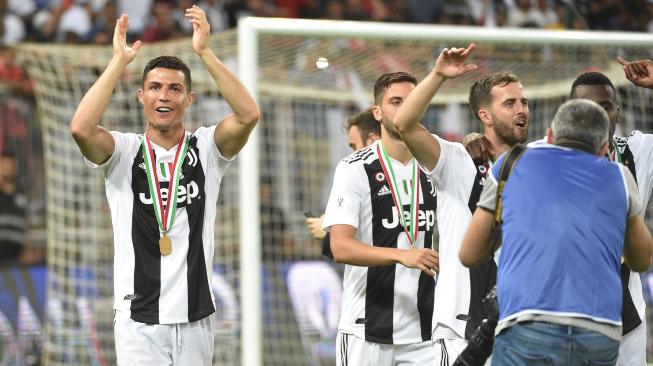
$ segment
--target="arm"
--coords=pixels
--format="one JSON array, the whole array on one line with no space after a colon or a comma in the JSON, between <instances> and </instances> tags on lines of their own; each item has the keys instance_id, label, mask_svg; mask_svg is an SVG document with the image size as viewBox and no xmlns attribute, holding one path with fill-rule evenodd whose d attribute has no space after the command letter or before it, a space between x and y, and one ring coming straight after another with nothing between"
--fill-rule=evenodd
<instances>
[{"instance_id":1,"label":"arm","mask_svg":"<svg viewBox=\"0 0 653 366\"><path fill-rule=\"evenodd\" d=\"M623 67L625 75L629 81L630 81L635 85L646 88L653 89L653 61L649 60L643 60L633 61L629 62L622 58L618 56L618 61Z\"/></svg>"},{"instance_id":2,"label":"arm","mask_svg":"<svg viewBox=\"0 0 653 366\"><path fill-rule=\"evenodd\" d=\"M646 270L651 264L653 253L653 239L642 218L638 215L634 215L629 218L627 226L626 237L624 243L624 254L625 260L628 265L633 271L640 272Z\"/></svg>"},{"instance_id":3,"label":"arm","mask_svg":"<svg viewBox=\"0 0 653 366\"><path fill-rule=\"evenodd\" d=\"M419 122L428 108L430 102L444 82L449 78L455 78L477 68L474 64L465 65L467 58L475 48L475 44L471 44L466 48L460 48L444 49L438 58L432 71L418 84L401 105L393 121L395 127L415 158L429 171L434 169L439 159L440 153L440 146L433 138L428 130L423 126Z\"/></svg>"},{"instance_id":4,"label":"arm","mask_svg":"<svg viewBox=\"0 0 653 366\"><path fill-rule=\"evenodd\" d=\"M224 118L215 129L214 140L221 154L226 158L230 158L234 156L242 149L259 118L260 112L255 102L249 93L233 73L232 74L210 49L210 27L203 10L194 5L187 10L185 15L193 25L193 37L192 41L193 47L216 84L221 94L234 112Z\"/></svg>"},{"instance_id":5,"label":"arm","mask_svg":"<svg viewBox=\"0 0 653 366\"><path fill-rule=\"evenodd\" d=\"M134 58L140 47L141 41L136 41L130 48L126 43L126 34L128 26L128 17L124 13L118 20L114 31L113 46L114 54L106 69L85 95L82 99L72 119L70 126L70 131L82 153L90 161L97 164L105 162L114 152L115 144L111 134L106 130L98 125L102 116L107 108L113 91L126 67Z\"/></svg>"},{"instance_id":6,"label":"arm","mask_svg":"<svg viewBox=\"0 0 653 366\"><path fill-rule=\"evenodd\" d=\"M487 258L490 253L488 252L492 224L494 217L492 212L480 207L478 207L475 211L464 237L461 246L459 253L459 257L463 265L467 267L473 267L477 265Z\"/></svg>"},{"instance_id":7,"label":"arm","mask_svg":"<svg viewBox=\"0 0 653 366\"><path fill-rule=\"evenodd\" d=\"M430 249L422 248L414 248L407 250L394 248L378 247L365 244L355 239L356 228L352 226L344 224L340 224L330 227L331 245L331 249L336 262L358 266L373 267L389 265L400 263L406 267L419 269L433 278L434 272L439 270L439 260L438 253Z\"/></svg>"}]
</instances>

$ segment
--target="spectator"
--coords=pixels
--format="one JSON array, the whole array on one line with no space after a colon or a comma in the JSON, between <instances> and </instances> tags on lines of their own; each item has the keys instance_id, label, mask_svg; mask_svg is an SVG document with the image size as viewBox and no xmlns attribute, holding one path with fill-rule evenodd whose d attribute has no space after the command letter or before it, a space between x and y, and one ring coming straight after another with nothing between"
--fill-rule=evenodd
<instances>
[{"instance_id":1,"label":"spectator","mask_svg":"<svg viewBox=\"0 0 653 366\"><path fill-rule=\"evenodd\" d=\"M543 26L541 22L542 20L538 17L539 15L536 10L532 7L530 0L516 0L516 4L509 10L508 17L508 27L515 27L534 28Z\"/></svg>"},{"instance_id":2,"label":"spectator","mask_svg":"<svg viewBox=\"0 0 653 366\"><path fill-rule=\"evenodd\" d=\"M0 40L6 44L11 44L19 42L25 38L25 27L23 22L20 17L8 11L7 0L0 0L0 17L3 22L0 28Z\"/></svg>"},{"instance_id":3,"label":"spectator","mask_svg":"<svg viewBox=\"0 0 653 366\"><path fill-rule=\"evenodd\" d=\"M11 153L5 152L0 155L0 265L13 264L18 260L23 249L25 237L26 224L25 213L25 199L21 195L17 193L17 164L16 157Z\"/></svg>"},{"instance_id":4,"label":"spectator","mask_svg":"<svg viewBox=\"0 0 653 366\"><path fill-rule=\"evenodd\" d=\"M460 249L460 258L464 265L473 266L501 245L497 279L499 319L492 357L492 365L546 363L561 365L600 364L615 364L622 332L622 289L620 277L621 257L634 271L642 271L650 266L653 252L653 240L640 215L641 205L634 177L626 167L603 158L608 150L609 121L607 113L597 104L589 100L575 99L565 103L559 108L547 133L547 144L528 149L516 163L503 187L501 207L497 202L497 182L505 157L498 160L492 169L473 217ZM490 243L490 234L496 208L501 208L500 214L502 235L499 243Z\"/></svg>"},{"instance_id":5,"label":"spectator","mask_svg":"<svg viewBox=\"0 0 653 366\"><path fill-rule=\"evenodd\" d=\"M98 13L93 25L87 36L88 43L99 44L110 44L112 41L115 20L118 18L118 8L115 0L108 0L106 2Z\"/></svg>"},{"instance_id":6,"label":"spectator","mask_svg":"<svg viewBox=\"0 0 653 366\"><path fill-rule=\"evenodd\" d=\"M154 42L178 38L182 35L182 29L178 21L173 18L175 7L174 0L154 0L151 10L153 16L152 21L146 30L142 38L144 42Z\"/></svg>"}]
</instances>

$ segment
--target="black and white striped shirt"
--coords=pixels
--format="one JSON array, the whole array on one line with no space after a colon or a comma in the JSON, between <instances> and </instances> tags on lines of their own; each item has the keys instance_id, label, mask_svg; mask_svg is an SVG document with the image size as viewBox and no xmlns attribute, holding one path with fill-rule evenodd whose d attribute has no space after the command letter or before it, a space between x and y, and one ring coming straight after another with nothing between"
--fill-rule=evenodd
<instances>
[{"instance_id":1,"label":"black and white striped shirt","mask_svg":"<svg viewBox=\"0 0 653 366\"><path fill-rule=\"evenodd\" d=\"M214 251L214 223L220 182L230 161L221 156L214 141L214 127L200 128L190 136L187 155L182 163L175 221L168 235L172 241L172 254L162 257L159 247L159 227L153 209L153 200L150 195L143 156L140 149L141 134L111 132L115 142L115 151L109 160L100 166L105 177L106 193L111 212L114 235L114 309L128 313L134 321L152 324L169 324L191 322L204 318L215 311L211 283L212 263ZM177 145L168 151L152 143L163 199L166 204L171 164L174 159Z\"/></svg>"}]
</instances>

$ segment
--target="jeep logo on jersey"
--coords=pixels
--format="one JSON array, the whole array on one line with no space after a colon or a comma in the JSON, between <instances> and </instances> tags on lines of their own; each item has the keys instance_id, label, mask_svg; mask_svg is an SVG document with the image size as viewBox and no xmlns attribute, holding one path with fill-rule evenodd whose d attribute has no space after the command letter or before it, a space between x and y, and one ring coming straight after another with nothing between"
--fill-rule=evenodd
<instances>
[{"instance_id":1,"label":"jeep logo on jersey","mask_svg":"<svg viewBox=\"0 0 653 366\"><path fill-rule=\"evenodd\" d=\"M199 193L199 189L198 184L194 181L190 181L186 186L180 185L177 191L178 196L177 199L179 204L184 203L188 205L191 204L192 199L198 197ZM149 191L147 192L139 194L139 198L142 203L150 206L153 202L151 197L149 197ZM168 188L161 187L161 193L164 204L167 204L168 194Z\"/></svg>"},{"instance_id":2,"label":"jeep logo on jersey","mask_svg":"<svg viewBox=\"0 0 653 366\"><path fill-rule=\"evenodd\" d=\"M423 231L430 231L434 227L436 218L434 210L427 210L425 211L420 209L418 215L418 225L420 229L423 229ZM394 229L400 225L399 215L396 207L392 207L392 218L390 222L388 219L382 219L382 224L385 228L390 229ZM404 215L405 221L407 225L410 223L410 212L405 210Z\"/></svg>"}]
</instances>

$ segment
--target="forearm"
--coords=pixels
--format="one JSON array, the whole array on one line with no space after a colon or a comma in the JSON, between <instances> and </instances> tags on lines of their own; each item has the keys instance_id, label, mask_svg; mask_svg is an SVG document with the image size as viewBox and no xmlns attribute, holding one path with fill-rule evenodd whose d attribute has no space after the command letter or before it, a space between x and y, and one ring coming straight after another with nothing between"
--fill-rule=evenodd
<instances>
[{"instance_id":1,"label":"forearm","mask_svg":"<svg viewBox=\"0 0 653 366\"><path fill-rule=\"evenodd\" d=\"M233 111L237 122L246 125L254 126L258 120L259 113L257 105L247 90L237 78L215 55L209 47L198 54L204 65L216 84L218 89Z\"/></svg>"},{"instance_id":2,"label":"forearm","mask_svg":"<svg viewBox=\"0 0 653 366\"><path fill-rule=\"evenodd\" d=\"M335 261L341 263L358 266L371 267L375 267L395 264L399 263L400 254L401 250L395 248L377 247L365 244L355 239L347 238L335 238L331 235L331 248Z\"/></svg>"},{"instance_id":3,"label":"forearm","mask_svg":"<svg viewBox=\"0 0 653 366\"><path fill-rule=\"evenodd\" d=\"M491 254L490 244L492 223L494 218L493 213L479 206L475 212L464 236L459 253L459 258L462 264L467 267L473 267L479 264Z\"/></svg>"},{"instance_id":4,"label":"forearm","mask_svg":"<svg viewBox=\"0 0 653 366\"><path fill-rule=\"evenodd\" d=\"M103 73L83 97L75 113L71 122L71 131L75 139L88 137L96 133L98 129L98 125L110 102L112 94L127 64L113 57Z\"/></svg>"},{"instance_id":5,"label":"forearm","mask_svg":"<svg viewBox=\"0 0 653 366\"><path fill-rule=\"evenodd\" d=\"M394 119L395 128L401 133L409 132L417 127L420 121L426 112L432 99L446 79L432 71L416 86L402 104L397 113Z\"/></svg>"}]
</instances>

